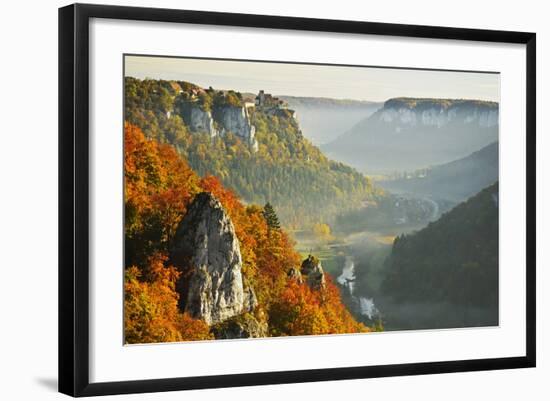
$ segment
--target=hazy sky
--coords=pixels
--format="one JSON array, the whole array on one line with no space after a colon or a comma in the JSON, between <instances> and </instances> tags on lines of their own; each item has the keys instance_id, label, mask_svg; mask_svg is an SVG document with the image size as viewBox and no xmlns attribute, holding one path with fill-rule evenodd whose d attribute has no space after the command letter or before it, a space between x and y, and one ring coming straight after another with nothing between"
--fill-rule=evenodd
<instances>
[{"instance_id":1,"label":"hazy sky","mask_svg":"<svg viewBox=\"0 0 550 401\"><path fill-rule=\"evenodd\" d=\"M238 91L255 93L262 89L275 95L307 96L379 101L384 101L390 98L403 96L410 97L463 98L499 101L500 93L500 74L434 71L365 67L349 67L234 61L132 56L127 56L125 62L125 75L143 79L147 78L188 81L203 87L211 86L216 89L233 89Z\"/></svg>"}]
</instances>

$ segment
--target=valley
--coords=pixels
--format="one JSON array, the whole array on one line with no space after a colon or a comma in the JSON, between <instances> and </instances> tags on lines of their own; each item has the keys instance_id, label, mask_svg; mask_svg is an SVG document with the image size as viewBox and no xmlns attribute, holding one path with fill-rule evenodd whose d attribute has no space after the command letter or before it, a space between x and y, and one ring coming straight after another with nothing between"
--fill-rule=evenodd
<instances>
[{"instance_id":1,"label":"valley","mask_svg":"<svg viewBox=\"0 0 550 401\"><path fill-rule=\"evenodd\" d=\"M384 104L376 102L346 100L326 98L321 98L286 96L280 96L290 107L297 112L297 117L301 127L307 138L314 144L318 146L331 142L350 129L359 122L375 113Z\"/></svg>"},{"instance_id":2,"label":"valley","mask_svg":"<svg viewBox=\"0 0 550 401\"><path fill-rule=\"evenodd\" d=\"M388 319L384 311L376 300L381 296L380 287L387 274L384 262L391 252L395 238L401 235L413 233L439 218L439 205L431 199L410 195L406 198L387 194L393 201L393 207L389 210L385 207L384 211L374 212L370 210L366 213L367 219L357 219L354 212L353 220L354 224L335 225L335 230L329 239L321 238L310 232L291 232L296 242L296 248L303 258L312 253L319 258L325 270L340 285L344 301L357 320L369 325L383 325L385 331L394 329L392 319ZM376 216L371 225L368 216ZM410 216L416 216L413 220Z\"/></svg>"},{"instance_id":3,"label":"valley","mask_svg":"<svg viewBox=\"0 0 550 401\"><path fill-rule=\"evenodd\" d=\"M318 253L327 271L335 278L342 288L346 303L356 318L366 324L382 324L385 330L396 330L432 327L451 327L465 322L442 316L443 311L454 310L466 319L477 320L477 324L492 324L488 316L493 312L483 312L483 307L472 313L473 308L442 302L430 304L396 302L392 293L387 291L387 284L381 285L392 279L389 263L395 239L420 232L464 202L498 180L498 142L493 142L464 157L438 165L421 168L408 172L393 172L375 176L374 185L384 190L384 195L365 202L362 208L337 216L333 224L333 241L328 244L324 241L316 241L315 235L305 239L303 235L296 237L301 254ZM407 151L408 141L400 145L392 144L392 152L398 153ZM364 146L359 141L355 146Z\"/></svg>"},{"instance_id":4,"label":"valley","mask_svg":"<svg viewBox=\"0 0 550 401\"><path fill-rule=\"evenodd\" d=\"M125 197L125 257L129 315L141 316L143 294L160 298L162 305L174 304L159 321L169 324L143 336L142 327L131 321L128 342L222 339L480 326L498 324L498 238L498 103L459 99L390 98L385 103L303 96L272 95L259 87L256 93L202 87L186 81L143 80L125 77Z\"/></svg>"}]
</instances>

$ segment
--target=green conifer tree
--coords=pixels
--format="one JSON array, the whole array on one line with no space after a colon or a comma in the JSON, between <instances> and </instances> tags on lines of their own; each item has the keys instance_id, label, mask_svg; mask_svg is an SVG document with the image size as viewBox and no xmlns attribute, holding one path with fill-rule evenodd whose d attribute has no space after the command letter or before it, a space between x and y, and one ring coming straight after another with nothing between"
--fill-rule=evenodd
<instances>
[{"instance_id":1,"label":"green conifer tree","mask_svg":"<svg viewBox=\"0 0 550 401\"><path fill-rule=\"evenodd\" d=\"M279 228L280 230L280 223L277 215L272 205L269 202L264 205L263 213L262 213L266 221L269 228L278 230Z\"/></svg>"}]
</instances>

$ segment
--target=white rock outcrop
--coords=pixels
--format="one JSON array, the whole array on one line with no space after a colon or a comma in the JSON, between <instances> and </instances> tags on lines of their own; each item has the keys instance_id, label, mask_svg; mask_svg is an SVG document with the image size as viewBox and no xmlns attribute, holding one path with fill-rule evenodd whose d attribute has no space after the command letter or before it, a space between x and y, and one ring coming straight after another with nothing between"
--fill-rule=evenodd
<instances>
[{"instance_id":1,"label":"white rock outcrop","mask_svg":"<svg viewBox=\"0 0 550 401\"><path fill-rule=\"evenodd\" d=\"M203 111L198 105L196 106L194 105L190 107L189 114L189 119L188 124L191 131L196 132L206 132L212 137L216 137L219 133L215 126L211 111Z\"/></svg>"},{"instance_id":2,"label":"white rock outcrop","mask_svg":"<svg viewBox=\"0 0 550 401\"><path fill-rule=\"evenodd\" d=\"M242 260L239 243L232 222L219 201L210 193L204 192L197 195L189 207L188 211L178 227L170 249L170 261L184 273L180 281L184 281L185 286L178 286L178 290L185 301L179 305L194 318L201 319L210 325L218 323L254 308L257 304L256 297L251 287L244 288L242 273Z\"/></svg>"},{"instance_id":3,"label":"white rock outcrop","mask_svg":"<svg viewBox=\"0 0 550 401\"><path fill-rule=\"evenodd\" d=\"M407 126L415 126L419 125L432 126L440 128L453 123L469 124L473 123L481 127L492 127L498 125L499 121L499 109L461 105L447 107L434 107L426 109L422 109L405 107L385 107L377 112L379 120L386 123L398 123Z\"/></svg>"},{"instance_id":4,"label":"white rock outcrop","mask_svg":"<svg viewBox=\"0 0 550 401\"><path fill-rule=\"evenodd\" d=\"M251 124L249 113L247 107L231 106L225 106L220 113L220 118L218 122L222 128L221 133L222 137L226 132L231 132L242 139L254 149L257 150L258 146L258 143L255 137L255 126Z\"/></svg>"}]
</instances>

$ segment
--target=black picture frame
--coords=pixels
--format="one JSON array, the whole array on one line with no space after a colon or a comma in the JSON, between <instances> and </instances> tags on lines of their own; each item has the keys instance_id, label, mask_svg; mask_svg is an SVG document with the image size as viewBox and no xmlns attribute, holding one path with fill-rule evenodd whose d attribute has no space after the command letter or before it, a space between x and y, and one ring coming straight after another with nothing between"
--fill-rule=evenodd
<instances>
[{"instance_id":1,"label":"black picture frame","mask_svg":"<svg viewBox=\"0 0 550 401\"><path fill-rule=\"evenodd\" d=\"M536 235L535 164L536 98L536 33L454 28L257 15L98 5L76 4L59 8L59 391L72 396L87 396L227 387L366 378L534 367L536 363L536 268L535 253ZM517 357L403 364L240 374L94 383L89 382L89 193L89 70L89 22L91 18L168 22L212 25L394 36L524 44L526 48L526 88L527 212L526 231L527 235L526 284L526 355Z\"/></svg>"}]
</instances>

